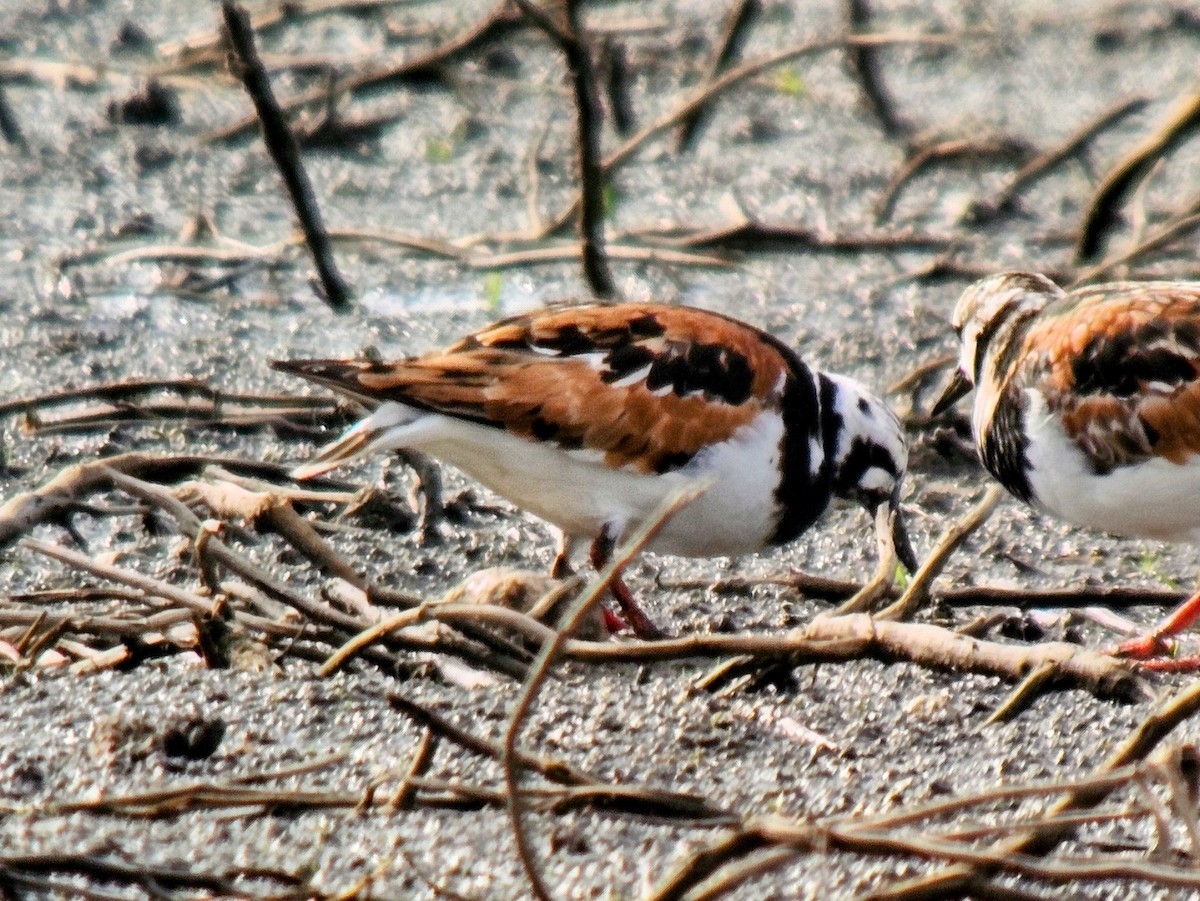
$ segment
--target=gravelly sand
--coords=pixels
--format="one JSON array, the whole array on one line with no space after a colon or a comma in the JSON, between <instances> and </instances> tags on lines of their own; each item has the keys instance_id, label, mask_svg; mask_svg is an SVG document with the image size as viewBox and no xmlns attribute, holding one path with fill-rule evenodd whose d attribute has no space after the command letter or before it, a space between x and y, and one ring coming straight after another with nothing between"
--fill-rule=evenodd
<instances>
[{"instance_id":1,"label":"gravelly sand","mask_svg":"<svg viewBox=\"0 0 1200 901\"><path fill-rule=\"evenodd\" d=\"M181 122L172 128L110 124L105 108L143 84L147 57L112 46L122 22L135 22L157 43L205 29L216 21L210 4L106 1L48 16L46 3L8 3L0 27L0 56L106 63L112 70L93 88L13 80L4 88L30 147L0 147L0 184L7 214L0 232L0 340L6 365L0 400L118 378L196 376L230 390L295 389L265 366L274 356L351 353L370 344L389 354L424 350L496 315L585 291L571 264L486 273L380 246L347 245L337 257L360 299L348 316L329 314L309 291L304 261L196 302L162 290L160 264L85 265L58 276L58 257L112 241L131 220L148 216L146 243L170 243L199 210L227 236L262 245L287 235L291 217L259 143L201 145L199 135L244 113L248 103L222 75L177 85ZM430 678L399 683L365 671L319 681L308 664L290 660L268 673L208 672L187 655L87 678L27 672L0 687L0 802L0 849L25 852L111 847L131 859L214 870L249 865L301 870L324 892L345 891L372 872L375 897L436 898L426 879L466 897L508 899L528 893L505 817L492 811L191 815L155 821L44 812L46 803L246 774L346 752L343 762L285 783L357 791L408 766L419 732L385 703L395 689L478 732L498 735L517 687L505 682L470 692ZM527 730L527 744L608 778L701 793L734 810L806 817L876 811L1003 782L1080 775L1103 759L1151 707L1104 703L1076 690L1045 697L1013 724L982 727L1007 687L995 680L869 662L798 669L791 687L718 698L689 687L706 663L567 669L545 692ZM1093 181L1193 84L1198 32L1156 5L878 3L878 29L989 33L957 47L894 48L884 55L887 82L905 116L949 136L1002 133L1048 148L1120 98L1142 92L1156 100L1026 195L1025 214L978 232L956 224L970 199L996 193L1012 165L946 167L919 178L900 197L894 225L963 238L965 257L1004 266L1061 266ZM571 118L555 58L533 34L453 68L452 85L382 92L355 109L402 112L401 120L363 154L309 154L308 163L329 223L450 237L527 228L528 158L540 140L538 209L547 217L571 196ZM821 55L755 80L718 104L691 156L654 141L615 178L611 229L726 224L736 204L758 218L847 234L873 228L873 206L904 157L874 126L838 56ZM721 270L615 263L622 295L695 303L751 319L798 343L810 359L881 387L951 347L944 320L961 285L892 282L935 256L919 251L889 254L777 253ZM784 551L741 561L644 560L630 581L671 631L780 630L825 608L765 586L741 596L655 588L654 578L770 574L792 567L844 578L866 576L875 561L869 527L860 511L834 509L819 529ZM1192 584L1200 559L1195 552L1080 533L1007 502L946 573L955 582L1028 586ZM546 876L562 898L639 898L715 831L587 812L529 817ZM432 596L483 565L546 566L551 555L548 530L506 506L500 515L479 514L437 546L365 530L338 538L338 547L381 582ZM626 36L637 116L643 124L673 106L702 70L720 19L706 2L595 4L592 26L650 24ZM256 459L301 458L308 450L267 435L244 437L172 425L86 437L29 437L9 422L1 497L38 485L67 462L125 449L221 451ZM367 58L410 45L384 46L384 22L453 31L484 15L486 3L398 6L379 17L333 16L276 32L265 50ZM846 898L922 866L831 853L806 857L736 891L735 898ZM985 482L973 465L943 461L919 438L907 501L922 552ZM841 30L841 5L769 3L744 52L748 58ZM114 552L160 576L189 572L170 552L172 542L123 523L79 521L96 554ZM223 719L228 729L214 756L188 764L162 754L152 737L194 715ZM1180 148L1148 187L1144 207L1155 216L1191 196L1200 175L1200 143ZM0 558L1 585L9 592L76 584L79 577L20 549ZM444 748L433 773L480 783L495 779L496 768ZM252 556L314 592L321 582L266 542ZM1169 897L1141 886L1071 885L1071 897ZM792 720L828 738L831 748L796 740ZM1117 828L1104 839L1148 845L1154 837ZM364 483L378 478L378 461L350 473ZM1186 680L1160 679L1152 687L1165 694ZM1200 737L1190 722L1178 739Z\"/></svg>"}]
</instances>

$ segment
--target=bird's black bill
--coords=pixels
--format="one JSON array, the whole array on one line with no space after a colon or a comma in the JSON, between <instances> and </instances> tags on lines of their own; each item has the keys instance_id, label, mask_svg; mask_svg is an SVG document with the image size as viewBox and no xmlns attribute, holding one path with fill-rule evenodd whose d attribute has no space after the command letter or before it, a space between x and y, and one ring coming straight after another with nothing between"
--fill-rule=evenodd
<instances>
[{"instance_id":1,"label":"bird's black bill","mask_svg":"<svg viewBox=\"0 0 1200 901\"><path fill-rule=\"evenodd\" d=\"M910 574L915 574L919 567L919 562L906 530L902 514L899 506L895 506L890 510L892 521L892 542L897 558Z\"/></svg>"},{"instance_id":2,"label":"bird's black bill","mask_svg":"<svg viewBox=\"0 0 1200 901\"><path fill-rule=\"evenodd\" d=\"M930 416L937 416L946 411L972 390L973 386L970 379L957 369L951 381L932 408Z\"/></svg>"}]
</instances>

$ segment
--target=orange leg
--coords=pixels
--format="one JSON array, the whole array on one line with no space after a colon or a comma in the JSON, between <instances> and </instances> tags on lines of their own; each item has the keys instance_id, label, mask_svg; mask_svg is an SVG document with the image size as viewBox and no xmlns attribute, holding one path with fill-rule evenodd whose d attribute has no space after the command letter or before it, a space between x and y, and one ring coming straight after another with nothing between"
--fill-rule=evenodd
<instances>
[{"instance_id":1,"label":"orange leg","mask_svg":"<svg viewBox=\"0 0 1200 901\"><path fill-rule=\"evenodd\" d=\"M1146 661L1146 668L1179 671L1181 660L1164 659L1156 661L1151 658L1168 658L1174 652L1176 643L1168 639L1188 629L1200 619L1200 593L1197 593L1180 605L1166 617L1149 633L1123 642L1110 650L1113 655ZM1196 661L1200 665L1200 658L1188 658ZM1196 666L1186 672L1200 667Z\"/></svg>"},{"instance_id":2,"label":"orange leg","mask_svg":"<svg viewBox=\"0 0 1200 901\"><path fill-rule=\"evenodd\" d=\"M666 633L657 627L640 606L618 572L612 579L609 585L609 591L620 607L622 616L637 637L646 640L654 640L666 637ZM590 552L590 558L594 567L599 570L608 562L612 552L615 539L606 526L593 542Z\"/></svg>"}]
</instances>

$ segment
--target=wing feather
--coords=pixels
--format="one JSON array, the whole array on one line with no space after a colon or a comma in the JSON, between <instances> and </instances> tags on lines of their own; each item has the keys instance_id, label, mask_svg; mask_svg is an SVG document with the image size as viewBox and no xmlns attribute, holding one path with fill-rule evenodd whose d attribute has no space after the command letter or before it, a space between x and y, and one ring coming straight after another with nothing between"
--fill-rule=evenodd
<instances>
[{"instance_id":1,"label":"wing feather","mask_svg":"<svg viewBox=\"0 0 1200 901\"><path fill-rule=\"evenodd\" d=\"M704 447L728 438L766 409L778 409L787 379L796 376L804 365L791 350L766 333L727 317L691 308L641 304L555 308L505 320L466 337L442 351L390 363L363 361L290 361L277 367L373 402L394 401L500 428L523 437L557 443L566 450L585 450L601 454L609 465L659 473L681 467Z\"/></svg>"},{"instance_id":2,"label":"wing feather","mask_svg":"<svg viewBox=\"0 0 1200 901\"><path fill-rule=\"evenodd\" d=\"M1067 432L1101 473L1158 455L1180 464L1200 451L1200 284L1161 282L1129 282L1079 289L1043 313L1024 337L1021 367L1012 375L1020 384L1039 390Z\"/></svg>"}]
</instances>

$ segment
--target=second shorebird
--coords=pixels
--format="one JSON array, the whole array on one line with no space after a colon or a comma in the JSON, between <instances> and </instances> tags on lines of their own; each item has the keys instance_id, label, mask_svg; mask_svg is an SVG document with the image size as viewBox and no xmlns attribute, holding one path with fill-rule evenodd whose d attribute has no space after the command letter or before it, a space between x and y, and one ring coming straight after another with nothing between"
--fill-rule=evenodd
<instances>
[{"instance_id":1,"label":"second shorebird","mask_svg":"<svg viewBox=\"0 0 1200 901\"><path fill-rule=\"evenodd\" d=\"M917 564L903 525L898 502L908 456L902 426L884 403L853 379L813 370L791 349L771 335L729 317L693 308L645 304L555 307L507 319L464 338L444 350L392 362L361 360L298 360L274 362L273 366L355 397L374 411L293 474L311 478L365 453L406 448L420 451L452 464L521 507L559 527L567 537L592 539L592 563L602 566L617 542L643 524L669 497L691 482L711 481L711 487L662 526L647 549L682 556L738 555L789 542L813 524L835 497L854 498L872 512L885 503L894 515L894 541L900 561L913 572ZM640 637L660 635L618 576L610 586L629 624Z\"/></svg>"},{"instance_id":2,"label":"second shorebird","mask_svg":"<svg viewBox=\"0 0 1200 901\"><path fill-rule=\"evenodd\" d=\"M1077 524L1121 535L1200 543L1200 282L1121 282L1088 286L1066 292L1041 274L1010 272L987 277L968 287L955 307L951 322L960 339L959 371L932 411L937 415L974 387L973 429L982 463L1016 497ZM1148 635L1119 646L1119 654L1148 658L1169 649L1165 640L1200 619L1200 596L1197 592Z\"/></svg>"}]
</instances>

